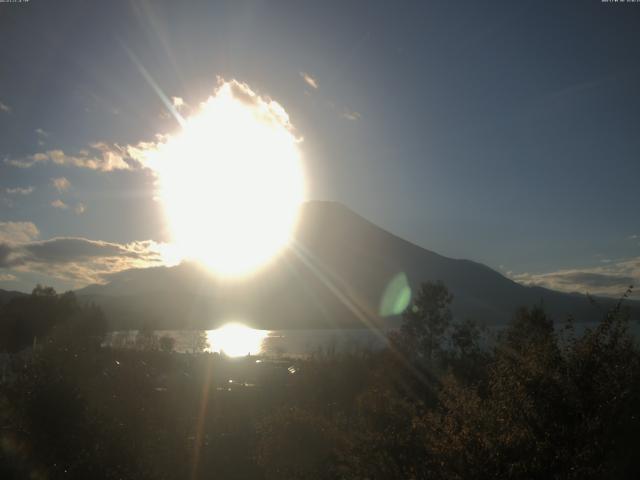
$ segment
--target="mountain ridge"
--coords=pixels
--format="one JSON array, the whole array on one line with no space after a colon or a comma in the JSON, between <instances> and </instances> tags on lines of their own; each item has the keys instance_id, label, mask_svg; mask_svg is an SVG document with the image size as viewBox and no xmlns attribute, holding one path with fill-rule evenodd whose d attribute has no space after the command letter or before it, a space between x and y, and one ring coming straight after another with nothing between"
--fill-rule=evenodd
<instances>
[{"instance_id":1,"label":"mountain ridge","mask_svg":"<svg viewBox=\"0 0 640 480\"><path fill-rule=\"evenodd\" d=\"M475 319L487 324L500 324L509 320L518 307L542 303L557 321L571 315L580 321L598 320L602 315L585 295L559 292L536 286L523 286L485 265L471 260L449 258L419 246L379 227L341 204L334 202L310 202L304 205L293 244L270 264L249 279L231 282L220 281L195 264L184 263L179 266L129 270L112 275L106 285L91 285L77 291L78 296L101 305L115 329L149 323L158 328L212 328L229 319L238 319L259 328L335 328L365 326L392 326L398 323L398 316L384 317L378 312L382 297L393 278L403 274L413 292L422 281L443 281L454 295L453 310L455 317ZM615 305L615 299L598 298L604 309ZM635 317L640 311L637 302L629 302Z\"/></svg>"}]
</instances>

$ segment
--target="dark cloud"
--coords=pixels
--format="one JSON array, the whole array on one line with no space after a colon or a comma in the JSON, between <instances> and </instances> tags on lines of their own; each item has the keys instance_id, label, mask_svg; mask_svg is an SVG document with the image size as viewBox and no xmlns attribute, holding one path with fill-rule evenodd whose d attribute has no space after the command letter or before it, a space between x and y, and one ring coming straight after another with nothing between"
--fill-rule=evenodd
<instances>
[{"instance_id":1,"label":"dark cloud","mask_svg":"<svg viewBox=\"0 0 640 480\"><path fill-rule=\"evenodd\" d=\"M100 282L105 275L136 267L140 268L164 264L163 260L157 249L157 244L151 241L122 244L78 238L68 238L62 237L47 240L22 243L0 243L0 268L43 273L82 284L87 283Z\"/></svg>"},{"instance_id":2,"label":"dark cloud","mask_svg":"<svg viewBox=\"0 0 640 480\"><path fill-rule=\"evenodd\" d=\"M23 249L30 261L34 261L46 263L56 263L83 260L99 257L116 257L121 256L133 258L142 258L143 256L138 252L131 251L119 244L88 240L83 238L55 238L53 239L40 242L35 242L25 245Z\"/></svg>"}]
</instances>

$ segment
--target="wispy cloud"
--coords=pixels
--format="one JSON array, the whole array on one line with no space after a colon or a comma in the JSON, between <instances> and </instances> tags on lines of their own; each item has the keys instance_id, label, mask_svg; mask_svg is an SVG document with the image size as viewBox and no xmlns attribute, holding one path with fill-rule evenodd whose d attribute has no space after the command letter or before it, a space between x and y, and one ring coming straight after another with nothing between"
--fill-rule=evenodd
<instances>
[{"instance_id":1,"label":"wispy cloud","mask_svg":"<svg viewBox=\"0 0 640 480\"><path fill-rule=\"evenodd\" d=\"M177 110L179 110L188 106L187 104L182 97L174 96L171 99L173 107Z\"/></svg>"},{"instance_id":2,"label":"wispy cloud","mask_svg":"<svg viewBox=\"0 0 640 480\"><path fill-rule=\"evenodd\" d=\"M149 162L149 158L166 142L170 135L158 133L153 140L123 145L117 143L95 142L73 154L69 154L61 149L52 149L16 158L8 157L3 160L5 164L19 168L27 169L40 165L49 164L108 172L127 170L153 169ZM228 90L233 97L254 107L268 119L280 124L288 129L292 129L288 115L281 105L267 97L261 97L254 92L245 84L234 80L228 81L219 78L219 85L214 96L209 97L203 104L211 101L221 92ZM175 110L179 108L189 108L188 104L180 97L173 97L168 105ZM312 77L306 74L305 81L317 89L317 81ZM49 134L42 129L43 134Z\"/></svg>"},{"instance_id":3,"label":"wispy cloud","mask_svg":"<svg viewBox=\"0 0 640 480\"><path fill-rule=\"evenodd\" d=\"M39 236L39 231L35 224L31 222L0 222L0 243L22 243L34 240Z\"/></svg>"},{"instance_id":4,"label":"wispy cloud","mask_svg":"<svg viewBox=\"0 0 640 480\"><path fill-rule=\"evenodd\" d=\"M355 111L345 110L342 115L345 118L353 121L358 120L362 117L360 113Z\"/></svg>"},{"instance_id":5,"label":"wispy cloud","mask_svg":"<svg viewBox=\"0 0 640 480\"><path fill-rule=\"evenodd\" d=\"M327 101L326 104L330 110L335 112L342 117L351 121L355 121L361 119L362 116L361 113L347 108L342 108L336 105L336 103L332 101Z\"/></svg>"},{"instance_id":6,"label":"wispy cloud","mask_svg":"<svg viewBox=\"0 0 640 480\"><path fill-rule=\"evenodd\" d=\"M51 179L51 183L54 187L59 193L65 192L71 188L71 184L67 178L65 177L59 177L57 178L53 178Z\"/></svg>"},{"instance_id":7,"label":"wispy cloud","mask_svg":"<svg viewBox=\"0 0 640 480\"><path fill-rule=\"evenodd\" d=\"M57 199L53 201L49 204L54 208L64 210L68 209L69 207L69 205L59 199Z\"/></svg>"},{"instance_id":8,"label":"wispy cloud","mask_svg":"<svg viewBox=\"0 0 640 480\"><path fill-rule=\"evenodd\" d=\"M38 145L42 146L45 144L45 140L49 137L49 133L44 130L40 128L39 128L35 130L36 135L37 133L38 141Z\"/></svg>"},{"instance_id":9,"label":"wispy cloud","mask_svg":"<svg viewBox=\"0 0 640 480\"><path fill-rule=\"evenodd\" d=\"M303 79L307 85L314 89L318 89L319 85L317 79L315 78L311 75L305 72L300 72L300 75Z\"/></svg>"},{"instance_id":10,"label":"wispy cloud","mask_svg":"<svg viewBox=\"0 0 640 480\"><path fill-rule=\"evenodd\" d=\"M511 278L523 284L541 286L561 291L584 293L617 297L623 293L630 285L640 286L640 257L611 262L595 267L580 269L567 269L544 273L534 274L528 273L512 274ZM634 296L638 296L640 292L635 291Z\"/></svg>"},{"instance_id":11,"label":"wispy cloud","mask_svg":"<svg viewBox=\"0 0 640 480\"><path fill-rule=\"evenodd\" d=\"M8 273L0 273L0 282L10 281L14 281L18 279L17 278L15 275Z\"/></svg>"},{"instance_id":12,"label":"wispy cloud","mask_svg":"<svg viewBox=\"0 0 640 480\"><path fill-rule=\"evenodd\" d=\"M6 188L6 193L10 195L28 195L32 193L35 189L35 187L31 186L27 186L29 187L22 187Z\"/></svg>"},{"instance_id":13,"label":"wispy cloud","mask_svg":"<svg viewBox=\"0 0 640 480\"><path fill-rule=\"evenodd\" d=\"M127 146L123 147L117 144L108 144L104 142L97 142L90 145L90 149L82 150L74 155L70 155L61 150L50 150L29 155L25 157L17 158L8 158L4 160L6 164L20 168L30 168L40 164L50 163L61 166L70 166L102 171L128 170L139 167L135 159L131 157L128 150L133 147Z\"/></svg>"},{"instance_id":14,"label":"wispy cloud","mask_svg":"<svg viewBox=\"0 0 640 480\"><path fill-rule=\"evenodd\" d=\"M0 103L0 112L9 113L13 112L12 111L11 107L5 103L4 104L1 100Z\"/></svg>"}]
</instances>

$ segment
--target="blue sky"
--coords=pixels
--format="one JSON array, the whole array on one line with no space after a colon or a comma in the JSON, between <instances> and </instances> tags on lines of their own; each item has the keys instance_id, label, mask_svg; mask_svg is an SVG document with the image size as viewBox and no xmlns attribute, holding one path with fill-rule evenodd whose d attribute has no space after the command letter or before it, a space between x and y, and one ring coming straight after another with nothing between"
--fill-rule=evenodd
<instances>
[{"instance_id":1,"label":"blue sky","mask_svg":"<svg viewBox=\"0 0 640 480\"><path fill-rule=\"evenodd\" d=\"M0 288L30 289L37 280L65 289L88 281L80 272L113 254L131 258L150 241L163 242L167 235L158 203L154 201L153 175L143 169L88 168L84 159L107 159L118 147L153 140L156 134L175 132L179 127L141 72L142 66L169 98L175 96L194 106L213 93L217 76L246 83L255 91L280 103L286 110L301 142L310 198L337 200L392 232L439 253L480 261L517 279L569 290L587 290L613 294L640 275L640 225L638 211L640 168L640 55L640 4L611 4L594 1L445 2L161 1L35 1L0 5L0 223ZM39 261L2 262L2 243L21 244L32 253L55 237L88 239L99 252L76 258L71 251ZM64 152L64 166L53 162L55 150ZM48 157L24 168L37 153ZM67 188L54 179L66 178Z\"/></svg>"}]
</instances>

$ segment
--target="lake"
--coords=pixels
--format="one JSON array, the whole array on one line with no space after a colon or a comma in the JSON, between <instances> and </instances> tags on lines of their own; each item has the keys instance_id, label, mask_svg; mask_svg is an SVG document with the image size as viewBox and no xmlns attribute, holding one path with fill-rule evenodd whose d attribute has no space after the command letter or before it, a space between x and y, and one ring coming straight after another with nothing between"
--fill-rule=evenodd
<instances>
[{"instance_id":1,"label":"lake","mask_svg":"<svg viewBox=\"0 0 640 480\"><path fill-rule=\"evenodd\" d=\"M202 350L199 345L205 344L203 350L213 352L224 352L231 356L256 355L302 357L325 352L345 352L361 350L379 350L388 344L384 332L365 329L328 329L306 330L299 329L283 330L257 330L251 329L226 332L217 329L188 331L180 330L161 330L153 332L158 339L165 336L175 339L175 351L184 353ZM138 330L110 332L102 345L116 348L135 348Z\"/></svg>"},{"instance_id":2,"label":"lake","mask_svg":"<svg viewBox=\"0 0 640 480\"><path fill-rule=\"evenodd\" d=\"M278 330L257 330L238 324L230 324L214 330L159 330L153 332L153 342L157 342L162 337L169 337L175 340L174 350L181 353L198 351L221 352L233 357L252 355L299 357L307 357L314 354L331 353L343 353L367 350L380 350L388 344L386 334L392 330L350 329L300 329ZM138 330L110 332L102 345L116 348L135 348ZM597 323L574 323L574 329L577 335L581 335L586 329L596 327ZM487 339L488 343L503 329L504 325L487 327ZM635 337L640 339L640 323L631 321L631 330ZM566 323L556 323L556 329L560 332Z\"/></svg>"}]
</instances>

